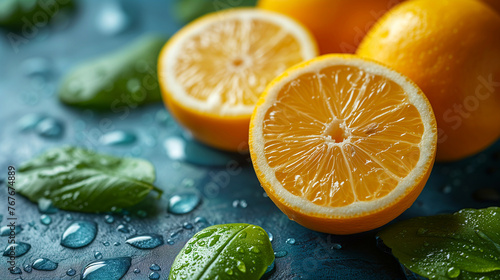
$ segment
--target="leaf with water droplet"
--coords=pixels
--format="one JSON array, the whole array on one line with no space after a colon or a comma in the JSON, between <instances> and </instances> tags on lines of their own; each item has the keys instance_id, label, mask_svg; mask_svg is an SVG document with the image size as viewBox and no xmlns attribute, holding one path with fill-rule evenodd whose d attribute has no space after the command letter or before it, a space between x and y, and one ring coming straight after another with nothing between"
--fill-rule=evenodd
<instances>
[{"instance_id":1,"label":"leaf with water droplet","mask_svg":"<svg viewBox=\"0 0 500 280\"><path fill-rule=\"evenodd\" d=\"M64 78L59 93L60 100L67 104L83 107L105 109L110 110L126 106L134 108L142 104L161 101L161 95L157 79L157 63L159 52L167 40L164 36L146 35L122 49L80 65Z\"/></svg>"},{"instance_id":2,"label":"leaf with water droplet","mask_svg":"<svg viewBox=\"0 0 500 280\"><path fill-rule=\"evenodd\" d=\"M449 214L414 218L397 223L383 230L379 235L385 245L391 248L393 255L397 257L401 263L412 271L427 278L446 279L481 279L486 276L492 279L500 279L500 229L500 208L496 207L482 209L465 209L453 214Z\"/></svg>"},{"instance_id":3,"label":"leaf with water droplet","mask_svg":"<svg viewBox=\"0 0 500 280\"><path fill-rule=\"evenodd\" d=\"M153 165L147 161L135 158L118 158L113 156L98 154L92 151L74 147L63 147L53 149L25 163L19 168L18 179L16 186L19 193L27 197L33 202L37 202L43 198L51 200L54 206L60 209L83 212L103 212L110 211L114 207L123 208L133 206L142 200L154 189L160 196L162 191L154 186L155 172Z\"/></svg>"},{"instance_id":4,"label":"leaf with water droplet","mask_svg":"<svg viewBox=\"0 0 500 280\"><path fill-rule=\"evenodd\" d=\"M274 259L274 253L268 236L265 231L260 227L248 224L224 224L209 227L197 233L188 242L177 256L170 271L169 279L215 279L216 275L221 280L227 279L256 280L260 279ZM240 238L243 234L246 238Z\"/></svg>"}]
</instances>

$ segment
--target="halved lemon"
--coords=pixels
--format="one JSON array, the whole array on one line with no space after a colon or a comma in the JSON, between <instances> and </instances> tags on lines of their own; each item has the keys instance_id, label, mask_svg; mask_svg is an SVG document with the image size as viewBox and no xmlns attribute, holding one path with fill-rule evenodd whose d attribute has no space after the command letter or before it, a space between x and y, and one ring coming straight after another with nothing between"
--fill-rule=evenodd
<instances>
[{"instance_id":1,"label":"halved lemon","mask_svg":"<svg viewBox=\"0 0 500 280\"><path fill-rule=\"evenodd\" d=\"M159 81L162 89L164 102L177 120L192 133L195 138L208 145L225 150L235 151L248 149L248 130L250 117L258 98L270 81L292 65L317 56L318 50L312 35L303 27L294 20L282 15L253 8L227 10L207 15L191 23L182 29L171 38L162 51L159 58Z\"/></svg>"},{"instance_id":2,"label":"halved lemon","mask_svg":"<svg viewBox=\"0 0 500 280\"><path fill-rule=\"evenodd\" d=\"M381 64L349 55L327 55L305 62L293 67L272 81L260 98L251 119L250 130L250 152L255 171L264 189L276 205L291 219L313 230L336 234L350 234L374 229L387 223L399 215L414 202L426 183L435 159L437 136L436 121L430 105L422 91L409 79Z\"/></svg>"}]
</instances>

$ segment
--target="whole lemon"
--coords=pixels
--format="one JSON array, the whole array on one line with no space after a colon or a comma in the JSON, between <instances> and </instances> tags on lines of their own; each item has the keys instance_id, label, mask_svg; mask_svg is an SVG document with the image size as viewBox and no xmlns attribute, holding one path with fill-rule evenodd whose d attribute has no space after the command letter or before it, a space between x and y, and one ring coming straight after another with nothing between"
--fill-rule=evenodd
<instances>
[{"instance_id":1,"label":"whole lemon","mask_svg":"<svg viewBox=\"0 0 500 280\"><path fill-rule=\"evenodd\" d=\"M379 18L392 7L403 0L295 0L259 0L257 7L281 13L296 19L304 25L313 33L318 43L321 54L332 53L354 53L358 45L367 32L376 21Z\"/></svg>"},{"instance_id":2,"label":"whole lemon","mask_svg":"<svg viewBox=\"0 0 500 280\"><path fill-rule=\"evenodd\" d=\"M431 102L438 124L438 141L437 160L446 161L460 159L474 154L484 149L497 140L500 135L500 15L481 2L473 0L413 0L401 4L386 14L369 32L360 45L356 54L382 62L408 76L416 82Z\"/></svg>"}]
</instances>

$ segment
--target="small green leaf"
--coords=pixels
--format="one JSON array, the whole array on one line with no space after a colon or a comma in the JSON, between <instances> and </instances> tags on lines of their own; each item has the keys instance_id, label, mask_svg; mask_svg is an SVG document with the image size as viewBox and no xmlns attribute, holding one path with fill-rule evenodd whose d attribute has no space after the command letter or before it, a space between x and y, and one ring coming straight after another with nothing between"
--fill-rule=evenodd
<instances>
[{"instance_id":1,"label":"small green leaf","mask_svg":"<svg viewBox=\"0 0 500 280\"><path fill-rule=\"evenodd\" d=\"M120 111L123 106L134 108L140 105L162 100L157 78L157 62L159 53L166 41L166 37L147 35L122 49L80 65L65 77L59 90L59 98L64 103L77 106Z\"/></svg>"},{"instance_id":2,"label":"small green leaf","mask_svg":"<svg viewBox=\"0 0 500 280\"><path fill-rule=\"evenodd\" d=\"M217 279L222 280L226 279L241 280L258 280L263 275L267 268L274 261L274 253L267 233L260 227L248 224L225 224L208 227L197 233L188 242L177 256L170 271L169 280L186 279Z\"/></svg>"},{"instance_id":3,"label":"small green leaf","mask_svg":"<svg viewBox=\"0 0 500 280\"><path fill-rule=\"evenodd\" d=\"M4 27L15 30L28 30L30 31L45 25L53 18L64 12L73 8L75 3L71 0L60 1L56 0L0 0L0 27Z\"/></svg>"},{"instance_id":4,"label":"small green leaf","mask_svg":"<svg viewBox=\"0 0 500 280\"><path fill-rule=\"evenodd\" d=\"M440 215L428 217L419 217L403 221L390 226L378 234L387 246L392 249L393 255L397 257L400 262L412 271L422 276L432 279L500 279L500 208L496 207L482 209L465 209L453 214Z\"/></svg>"},{"instance_id":5,"label":"small green leaf","mask_svg":"<svg viewBox=\"0 0 500 280\"><path fill-rule=\"evenodd\" d=\"M173 8L173 15L177 18L183 23L187 23L205 14L230 8L242 7L247 6L255 6L257 1L258 0L240 0L236 1L232 0L175 0Z\"/></svg>"},{"instance_id":6,"label":"small green leaf","mask_svg":"<svg viewBox=\"0 0 500 280\"><path fill-rule=\"evenodd\" d=\"M122 208L131 206L136 204L145 198L152 189L161 195L162 191L152 185L155 180L155 171L153 165L147 161L141 159L127 158L119 158L95 153L91 151L74 147L64 147L50 150L43 154L25 163L19 168L18 179L16 183L16 191L37 203L41 199L50 199L55 207L65 210L84 212L99 212L110 211L114 208Z\"/></svg>"}]
</instances>

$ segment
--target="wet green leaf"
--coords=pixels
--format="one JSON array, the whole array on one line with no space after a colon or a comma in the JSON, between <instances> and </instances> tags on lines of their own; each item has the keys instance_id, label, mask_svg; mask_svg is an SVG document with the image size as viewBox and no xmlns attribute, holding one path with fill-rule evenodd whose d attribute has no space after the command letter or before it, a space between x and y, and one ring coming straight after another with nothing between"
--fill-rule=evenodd
<instances>
[{"instance_id":1,"label":"wet green leaf","mask_svg":"<svg viewBox=\"0 0 500 280\"><path fill-rule=\"evenodd\" d=\"M243 7L255 6L257 1L258 0L175 0L173 8L173 15L177 18L183 23L189 22L205 14L230 8Z\"/></svg>"},{"instance_id":2,"label":"wet green leaf","mask_svg":"<svg viewBox=\"0 0 500 280\"><path fill-rule=\"evenodd\" d=\"M157 79L157 62L159 53L167 39L161 36L146 35L124 48L80 65L64 78L59 91L59 98L64 103L77 106L119 111L121 107L127 106L133 108L139 105L154 102L161 101L161 94Z\"/></svg>"},{"instance_id":3,"label":"wet green leaf","mask_svg":"<svg viewBox=\"0 0 500 280\"><path fill-rule=\"evenodd\" d=\"M482 209L465 209L453 214L414 218L397 223L383 230L379 235L385 244L392 249L393 255L397 257L400 262L412 271L422 276L432 279L500 279L500 208L496 207Z\"/></svg>"},{"instance_id":4,"label":"wet green leaf","mask_svg":"<svg viewBox=\"0 0 500 280\"><path fill-rule=\"evenodd\" d=\"M263 275L267 268L274 261L274 253L267 233L260 227L248 224L224 224L209 227L197 233L188 242L177 256L170 271L169 280L186 279L209 279L258 280Z\"/></svg>"},{"instance_id":5,"label":"wet green leaf","mask_svg":"<svg viewBox=\"0 0 500 280\"><path fill-rule=\"evenodd\" d=\"M45 25L53 18L69 10L74 7L74 2L71 0L0 0L0 27L23 31L30 30Z\"/></svg>"},{"instance_id":6,"label":"wet green leaf","mask_svg":"<svg viewBox=\"0 0 500 280\"><path fill-rule=\"evenodd\" d=\"M61 209L84 212L98 212L111 211L114 207L119 208L129 207L136 204L145 198L151 190L155 190L161 195L162 191L153 186L155 179L155 171L153 165L146 160L131 158L119 158L112 156L104 155L80 148L72 147L64 147L50 150L43 154L25 163L19 168L16 189L19 193L27 197L33 202L37 202L41 199L50 199L54 206Z\"/></svg>"}]
</instances>

